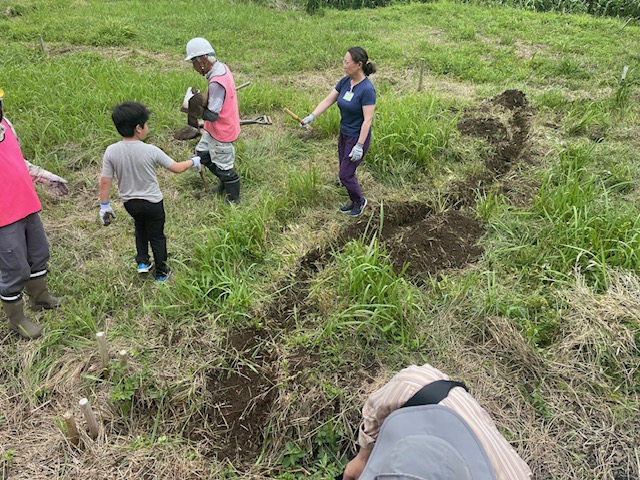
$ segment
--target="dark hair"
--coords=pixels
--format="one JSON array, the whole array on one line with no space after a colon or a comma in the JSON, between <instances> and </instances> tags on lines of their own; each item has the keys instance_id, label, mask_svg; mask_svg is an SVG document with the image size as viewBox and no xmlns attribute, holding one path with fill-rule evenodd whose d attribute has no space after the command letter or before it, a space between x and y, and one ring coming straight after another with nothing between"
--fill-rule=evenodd
<instances>
[{"instance_id":1,"label":"dark hair","mask_svg":"<svg viewBox=\"0 0 640 480\"><path fill-rule=\"evenodd\" d=\"M376 64L369 62L367 52L361 47L353 47L347 50L354 63L362 63L362 68L365 75L368 76L376 72Z\"/></svg>"},{"instance_id":2,"label":"dark hair","mask_svg":"<svg viewBox=\"0 0 640 480\"><path fill-rule=\"evenodd\" d=\"M123 102L112 109L112 119L119 134L125 137L133 137L135 133L135 128L139 125L142 127L148 120L151 113L145 105L137 102Z\"/></svg>"}]
</instances>

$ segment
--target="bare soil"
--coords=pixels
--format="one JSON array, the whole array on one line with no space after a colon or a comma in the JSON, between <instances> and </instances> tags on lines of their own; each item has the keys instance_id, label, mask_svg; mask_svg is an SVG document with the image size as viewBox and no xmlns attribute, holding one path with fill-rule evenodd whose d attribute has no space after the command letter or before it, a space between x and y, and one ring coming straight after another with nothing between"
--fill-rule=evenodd
<instances>
[{"instance_id":1,"label":"bare soil","mask_svg":"<svg viewBox=\"0 0 640 480\"><path fill-rule=\"evenodd\" d=\"M294 317L301 318L315 312L307 302L309 282L319 270L332 261L331 252L338 251L350 240L378 235L390 256L394 269L417 280L451 269L460 269L477 260L484 251L477 243L486 230L481 222L466 211L465 207L473 206L478 190L485 190L501 179L521 158L529 135L531 110L524 92L508 90L482 103L478 109L465 111L458 125L460 134L485 138L494 148L494 153L484 159L485 170L478 175L452 185L449 205L443 212L435 213L433 206L418 202L392 202L371 206L362 218L347 223L333 243L324 247L319 246L311 250L301 259L299 268L291 278L285 279L277 289L280 293L264 310L264 319L272 330L286 328ZM228 340L229 346L239 354L237 364L225 374L211 373L209 388L218 409L210 414L220 420L216 422L216 433L221 426L225 432L223 440L212 454L221 459L235 460L247 464L252 463L260 453L264 429L275 398L273 386L276 382L270 369L271 353L260 350L268 343L263 341L264 331L245 330L232 334ZM317 357L314 352L305 350L293 354L288 362L299 366L316 364ZM376 367L373 361L369 370L375 373ZM359 375L350 379L363 381ZM353 385L355 391L361 385Z\"/></svg>"}]
</instances>

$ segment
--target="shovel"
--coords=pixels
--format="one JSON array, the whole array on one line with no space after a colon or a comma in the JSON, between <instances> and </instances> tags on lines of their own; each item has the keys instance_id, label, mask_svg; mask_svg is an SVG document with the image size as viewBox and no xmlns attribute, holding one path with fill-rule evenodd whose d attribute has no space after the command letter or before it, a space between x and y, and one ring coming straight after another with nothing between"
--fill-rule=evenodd
<instances>
[{"instance_id":1,"label":"shovel","mask_svg":"<svg viewBox=\"0 0 640 480\"><path fill-rule=\"evenodd\" d=\"M240 122L241 125L253 124L268 125L272 125L271 117L267 115L261 115L250 119L241 119Z\"/></svg>"}]
</instances>

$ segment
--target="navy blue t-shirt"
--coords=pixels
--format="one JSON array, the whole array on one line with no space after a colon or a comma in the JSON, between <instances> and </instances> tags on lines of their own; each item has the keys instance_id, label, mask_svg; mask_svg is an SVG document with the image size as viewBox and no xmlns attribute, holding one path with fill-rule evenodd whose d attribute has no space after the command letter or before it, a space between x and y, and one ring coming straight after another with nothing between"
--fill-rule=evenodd
<instances>
[{"instance_id":1,"label":"navy blue t-shirt","mask_svg":"<svg viewBox=\"0 0 640 480\"><path fill-rule=\"evenodd\" d=\"M364 119L362 108L363 106L376 104L376 93L372 83L367 77L352 88L350 87L350 77L343 77L336 85L335 90L339 92L337 104L341 112L340 129L342 133L348 136L359 136ZM349 92L353 94L350 100L346 100L350 97Z\"/></svg>"}]
</instances>

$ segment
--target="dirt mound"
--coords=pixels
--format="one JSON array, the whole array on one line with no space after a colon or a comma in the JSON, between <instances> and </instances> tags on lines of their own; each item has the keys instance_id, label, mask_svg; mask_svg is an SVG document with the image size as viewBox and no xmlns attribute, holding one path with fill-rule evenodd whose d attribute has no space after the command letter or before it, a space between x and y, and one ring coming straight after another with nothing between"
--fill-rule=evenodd
<instances>
[{"instance_id":1,"label":"dirt mound","mask_svg":"<svg viewBox=\"0 0 640 480\"><path fill-rule=\"evenodd\" d=\"M400 270L408 263L406 272L412 276L419 276L427 274L435 274L444 269L459 268L478 259L484 250L476 244L478 240L484 233L484 228L477 220L455 210L450 210L441 214L430 216L419 221L404 229L399 229L394 236L384 242L391 253L392 260L396 270Z\"/></svg>"}]
</instances>

